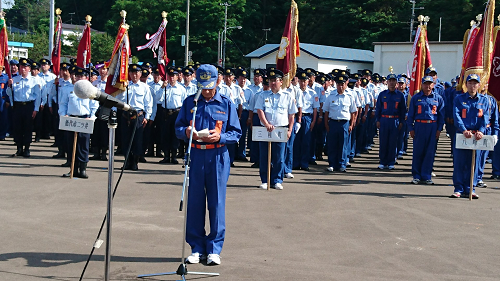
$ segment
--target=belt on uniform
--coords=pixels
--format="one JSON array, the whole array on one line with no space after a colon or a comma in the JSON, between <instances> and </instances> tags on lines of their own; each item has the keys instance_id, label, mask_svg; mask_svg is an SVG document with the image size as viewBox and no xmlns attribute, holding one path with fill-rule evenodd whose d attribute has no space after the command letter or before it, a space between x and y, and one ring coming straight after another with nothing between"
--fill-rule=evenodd
<instances>
[{"instance_id":1,"label":"belt on uniform","mask_svg":"<svg viewBox=\"0 0 500 281\"><path fill-rule=\"evenodd\" d=\"M191 144L191 147L204 150L208 149L212 149L219 148L224 146L224 144L208 144L204 145L196 144Z\"/></svg>"},{"instance_id":2,"label":"belt on uniform","mask_svg":"<svg viewBox=\"0 0 500 281\"><path fill-rule=\"evenodd\" d=\"M22 102L18 102L14 101L14 105L30 105L34 103L34 100L30 100L32 101Z\"/></svg>"},{"instance_id":3,"label":"belt on uniform","mask_svg":"<svg viewBox=\"0 0 500 281\"><path fill-rule=\"evenodd\" d=\"M438 121L434 120L415 120L416 122L421 123L435 123Z\"/></svg>"},{"instance_id":4,"label":"belt on uniform","mask_svg":"<svg viewBox=\"0 0 500 281\"><path fill-rule=\"evenodd\" d=\"M399 116L397 115L382 115L383 118L391 118L389 119L395 118L399 118Z\"/></svg>"},{"instance_id":5,"label":"belt on uniform","mask_svg":"<svg viewBox=\"0 0 500 281\"><path fill-rule=\"evenodd\" d=\"M179 112L180 110L180 108L176 108L178 109L166 109L166 111L167 115L171 115L175 113L175 112Z\"/></svg>"},{"instance_id":6,"label":"belt on uniform","mask_svg":"<svg viewBox=\"0 0 500 281\"><path fill-rule=\"evenodd\" d=\"M84 118L88 118L91 116L89 115L70 115L70 117Z\"/></svg>"},{"instance_id":7,"label":"belt on uniform","mask_svg":"<svg viewBox=\"0 0 500 281\"><path fill-rule=\"evenodd\" d=\"M144 114L144 111L142 110L140 110L136 112L132 111L127 112L123 112L123 116L128 119L133 120L140 116Z\"/></svg>"},{"instance_id":8,"label":"belt on uniform","mask_svg":"<svg viewBox=\"0 0 500 281\"><path fill-rule=\"evenodd\" d=\"M341 122L348 121L350 120L346 120L340 119L341 120L333 119L329 118L331 119L328 120L336 122Z\"/></svg>"},{"instance_id":9,"label":"belt on uniform","mask_svg":"<svg viewBox=\"0 0 500 281\"><path fill-rule=\"evenodd\" d=\"M302 113L303 116L311 116L314 114L312 113Z\"/></svg>"}]
</instances>

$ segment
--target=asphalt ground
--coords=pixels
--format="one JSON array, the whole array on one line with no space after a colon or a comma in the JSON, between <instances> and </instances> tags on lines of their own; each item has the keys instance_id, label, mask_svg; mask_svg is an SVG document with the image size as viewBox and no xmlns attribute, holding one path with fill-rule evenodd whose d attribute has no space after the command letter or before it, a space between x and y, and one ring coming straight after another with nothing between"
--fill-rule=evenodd
<instances>
[{"instance_id":1,"label":"asphalt ground","mask_svg":"<svg viewBox=\"0 0 500 281\"><path fill-rule=\"evenodd\" d=\"M411 185L411 152L401 160L394 171L378 170L378 145L369 153L357 158L347 173L330 173L325 171L326 161L321 161L308 172L294 170L295 178L284 182L284 191L257 189L260 183L257 169L250 168L250 163L236 162L228 182L226 214L226 238L220 266L188 265L188 271L219 272L219 277L187 275L188 280L328 280L500 280L500 238L500 183L489 179L491 165L487 164L485 181L490 187L477 190L480 200L452 199L452 162L449 153L449 139L443 135L439 143L435 167L435 185ZM48 139L32 145L32 158L9 158L16 150L10 138L0 143L0 280L78 280L91 249L106 211L107 177L107 162L93 161L89 162L89 180L61 178L69 170L59 166L64 160L51 158L55 151ZM161 158L148 158L149 163L140 163L138 172L126 171L116 194L113 209L111 280L137 280L136 275L175 271L181 262L183 212L178 211L184 171L181 165L156 164ZM104 280L104 245L96 250L83 280ZM160 276L145 280L177 280L180 276ZM122 166L124 156L117 156L116 167Z\"/></svg>"}]
</instances>

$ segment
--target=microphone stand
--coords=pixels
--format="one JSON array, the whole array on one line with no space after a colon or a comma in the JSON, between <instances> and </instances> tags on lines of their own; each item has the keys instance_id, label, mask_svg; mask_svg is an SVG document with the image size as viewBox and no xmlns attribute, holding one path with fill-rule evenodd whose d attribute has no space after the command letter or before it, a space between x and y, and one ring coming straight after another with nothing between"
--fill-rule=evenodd
<instances>
[{"instance_id":1,"label":"microphone stand","mask_svg":"<svg viewBox=\"0 0 500 281\"><path fill-rule=\"evenodd\" d=\"M109 138L109 149L108 172L108 187L106 223L106 236L105 259L105 271L104 280L108 281L110 277L111 243L111 233L112 213L113 191L113 184L114 162L115 133L117 126L117 112L112 109L108 120Z\"/></svg>"},{"instance_id":2,"label":"microphone stand","mask_svg":"<svg viewBox=\"0 0 500 281\"><path fill-rule=\"evenodd\" d=\"M194 101L195 105L192 110L193 111L192 122L192 127L189 138L188 149L186 153L184 161L185 167L184 179L183 184L182 194L179 209L179 211L183 211L184 204L184 200L185 202L186 208L184 208L184 223L182 241L182 254L181 263L178 268L176 272L169 272L149 274L139 275L138 278L142 278L155 276L170 275L181 275L182 281L186 281L185 277L187 274L200 275L219 276L219 273L195 272L188 272L187 267L185 261L185 251L186 245L185 241L187 224L187 209L188 199L189 181L190 161L191 161L190 157L191 147L193 139L193 134L195 126L196 117L197 109L197 101Z\"/></svg>"}]
</instances>

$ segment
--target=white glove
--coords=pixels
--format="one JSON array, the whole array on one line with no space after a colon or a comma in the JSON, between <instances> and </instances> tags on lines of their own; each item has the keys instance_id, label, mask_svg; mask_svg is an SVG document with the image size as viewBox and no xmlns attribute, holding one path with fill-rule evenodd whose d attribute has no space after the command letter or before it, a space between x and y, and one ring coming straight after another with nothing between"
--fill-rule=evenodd
<instances>
[{"instance_id":1,"label":"white glove","mask_svg":"<svg viewBox=\"0 0 500 281\"><path fill-rule=\"evenodd\" d=\"M301 127L301 124L300 123L296 123L294 124L294 128L296 135L298 133Z\"/></svg>"}]
</instances>

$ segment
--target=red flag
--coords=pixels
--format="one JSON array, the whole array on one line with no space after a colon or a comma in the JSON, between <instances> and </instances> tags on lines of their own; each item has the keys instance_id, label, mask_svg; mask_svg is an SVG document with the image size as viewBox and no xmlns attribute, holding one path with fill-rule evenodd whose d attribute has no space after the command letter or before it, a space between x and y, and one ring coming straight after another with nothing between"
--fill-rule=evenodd
<instances>
[{"instance_id":1,"label":"red flag","mask_svg":"<svg viewBox=\"0 0 500 281\"><path fill-rule=\"evenodd\" d=\"M493 37L494 49L493 51L490 75L488 85L488 90L489 94L493 96L497 101L500 101L500 38L497 33L500 31L500 27L496 26L493 31Z\"/></svg>"},{"instance_id":2,"label":"red flag","mask_svg":"<svg viewBox=\"0 0 500 281\"><path fill-rule=\"evenodd\" d=\"M411 74L410 87L410 95L412 96L420 91L421 87L421 81L424 75L425 71L428 67L432 66L431 58L427 36L426 25L420 24L417 31L413 48L413 65Z\"/></svg>"},{"instance_id":3,"label":"red flag","mask_svg":"<svg viewBox=\"0 0 500 281\"><path fill-rule=\"evenodd\" d=\"M479 29L472 27L469 33L467 44L464 51L461 75L459 85L458 83L457 90L466 89L465 80L468 75L473 74L478 74L481 78L480 92L488 81L490 73L492 49L492 31L493 29L495 1L491 0L486 4L486 8L484 13L485 17L481 22Z\"/></svg>"},{"instance_id":4,"label":"red flag","mask_svg":"<svg viewBox=\"0 0 500 281\"><path fill-rule=\"evenodd\" d=\"M8 75L10 80L11 77L10 66L8 62L8 55L9 51L8 46L8 34L6 26L6 22L3 16L1 16L0 19L0 68L5 67L6 72Z\"/></svg>"},{"instance_id":5,"label":"red flag","mask_svg":"<svg viewBox=\"0 0 500 281\"><path fill-rule=\"evenodd\" d=\"M53 73L57 76L59 76L60 70L60 65L61 45L62 24L62 21L60 15L58 15L58 20L55 28L54 45L51 56L51 58L53 66Z\"/></svg>"},{"instance_id":6,"label":"red flag","mask_svg":"<svg viewBox=\"0 0 500 281\"><path fill-rule=\"evenodd\" d=\"M146 34L146 39L150 41L142 46L137 47L137 51L143 50L149 48L153 51L155 59L158 58L157 68L158 66L159 73L164 81L166 80L166 65L168 65L169 61L167 54L166 26L168 22L166 19L167 13L162 12L163 20L157 32L151 36L148 34ZM156 49L158 49L158 55L155 53Z\"/></svg>"},{"instance_id":7,"label":"red flag","mask_svg":"<svg viewBox=\"0 0 500 281\"><path fill-rule=\"evenodd\" d=\"M298 33L297 27L299 19L298 14L298 8L296 2L292 0L290 10L287 19L277 55L276 61L277 69L281 70L284 75L282 88L288 88L292 79L295 76L297 67L296 62L296 57L300 56L299 38Z\"/></svg>"},{"instance_id":8,"label":"red flag","mask_svg":"<svg viewBox=\"0 0 500 281\"><path fill-rule=\"evenodd\" d=\"M123 22L119 29L110 60L105 63L105 67L109 69L108 72L108 79L106 85L105 91L106 93L115 97L125 90L128 82L128 71L129 57L131 53L130 48L128 34L128 30L129 26Z\"/></svg>"},{"instance_id":9,"label":"red flag","mask_svg":"<svg viewBox=\"0 0 500 281\"><path fill-rule=\"evenodd\" d=\"M91 22L87 21L83 34L78 47L77 60L77 66L85 69L90 62L91 60L91 38L90 23Z\"/></svg>"}]
</instances>

